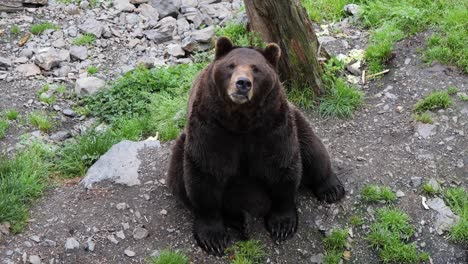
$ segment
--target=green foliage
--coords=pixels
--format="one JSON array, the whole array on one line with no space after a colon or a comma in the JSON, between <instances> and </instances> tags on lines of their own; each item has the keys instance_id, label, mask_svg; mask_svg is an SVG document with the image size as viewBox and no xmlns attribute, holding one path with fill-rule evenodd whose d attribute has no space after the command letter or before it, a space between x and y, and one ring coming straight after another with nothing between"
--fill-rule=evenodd
<instances>
[{"instance_id":1,"label":"green foliage","mask_svg":"<svg viewBox=\"0 0 468 264\"><path fill-rule=\"evenodd\" d=\"M41 23L32 25L30 30L32 34L39 35L41 34L46 30L50 29L57 30L61 28L57 25L50 22L45 22Z\"/></svg>"},{"instance_id":2,"label":"green foliage","mask_svg":"<svg viewBox=\"0 0 468 264\"><path fill-rule=\"evenodd\" d=\"M354 2L358 2L359 1L341 0L301 0L301 1L307 12L311 20L315 21L320 23L323 20L330 21L334 21L339 20L346 15L343 10L343 7L347 4Z\"/></svg>"},{"instance_id":3,"label":"green foliage","mask_svg":"<svg viewBox=\"0 0 468 264\"><path fill-rule=\"evenodd\" d=\"M376 202L381 201L388 202L392 202L396 200L396 195L390 188L386 187L380 187L376 185L367 185L362 189L361 194L361 198L366 202Z\"/></svg>"},{"instance_id":4,"label":"green foliage","mask_svg":"<svg viewBox=\"0 0 468 264\"><path fill-rule=\"evenodd\" d=\"M365 52L365 58L369 65L369 69L370 73L375 73L381 71L383 68L383 64L390 59L392 54L393 48L393 43L403 38L404 34L402 30L399 29L395 23L390 22L384 24L379 28L374 31L370 39L369 44Z\"/></svg>"},{"instance_id":5,"label":"green foliage","mask_svg":"<svg viewBox=\"0 0 468 264\"><path fill-rule=\"evenodd\" d=\"M364 224L364 218L363 220L362 216L358 215L353 215L350 219L351 226L352 225L356 227L361 226Z\"/></svg>"},{"instance_id":6,"label":"green foliage","mask_svg":"<svg viewBox=\"0 0 468 264\"><path fill-rule=\"evenodd\" d=\"M83 46L87 46L93 44L96 39L96 37L92 34L86 33L82 35L74 39L73 38L72 44L74 45Z\"/></svg>"},{"instance_id":7,"label":"green foliage","mask_svg":"<svg viewBox=\"0 0 468 264\"><path fill-rule=\"evenodd\" d=\"M447 93L450 95L454 95L458 92L458 88L455 86L449 86L447 89Z\"/></svg>"},{"instance_id":8,"label":"green foliage","mask_svg":"<svg viewBox=\"0 0 468 264\"><path fill-rule=\"evenodd\" d=\"M5 138L7 131L9 127L9 122L5 120L0 120L0 139L1 139Z\"/></svg>"},{"instance_id":9,"label":"green foliage","mask_svg":"<svg viewBox=\"0 0 468 264\"><path fill-rule=\"evenodd\" d=\"M119 118L129 118L138 117L144 114L148 113L148 107L151 101L151 94L162 92L175 96L181 96L186 94L190 88L192 81L195 76L204 66L203 64L182 64L174 66L157 68L152 70L140 67L126 74L122 77L112 84L110 88L97 93L95 96L83 98L83 105L86 105L94 115L107 122L111 122Z\"/></svg>"},{"instance_id":10,"label":"green foliage","mask_svg":"<svg viewBox=\"0 0 468 264\"><path fill-rule=\"evenodd\" d=\"M9 120L11 121L14 120L18 119L19 115L19 112L15 109L10 109L5 112L5 117Z\"/></svg>"},{"instance_id":11,"label":"green foliage","mask_svg":"<svg viewBox=\"0 0 468 264\"><path fill-rule=\"evenodd\" d=\"M367 239L372 247L380 250L380 258L383 263L416 263L421 259L427 257L426 253L419 255L414 244L407 244L404 242L414 235L415 231L414 227L409 223L410 219L407 214L397 209L389 208L384 208L377 210L376 221L371 225L370 229L371 231L368 236Z\"/></svg>"},{"instance_id":12,"label":"green foliage","mask_svg":"<svg viewBox=\"0 0 468 264\"><path fill-rule=\"evenodd\" d=\"M312 109L314 105L314 101L315 95L312 89L305 87L307 88L297 89L289 89L287 90L287 94L288 100L294 104L295 105L303 109Z\"/></svg>"},{"instance_id":13,"label":"green foliage","mask_svg":"<svg viewBox=\"0 0 468 264\"><path fill-rule=\"evenodd\" d=\"M87 73L91 75L93 75L97 73L98 72L98 68L95 66L89 66L87 69Z\"/></svg>"},{"instance_id":14,"label":"green foliage","mask_svg":"<svg viewBox=\"0 0 468 264\"><path fill-rule=\"evenodd\" d=\"M417 103L416 104L413 110L416 113L420 113L431 110L441 109L445 109L451 106L452 105L452 101L447 91L436 91L431 93Z\"/></svg>"},{"instance_id":15,"label":"green foliage","mask_svg":"<svg viewBox=\"0 0 468 264\"><path fill-rule=\"evenodd\" d=\"M266 254L264 250L264 246L257 240L248 240L246 241L241 241L237 242L230 247L226 249L227 253L233 256L233 264L239 264L243 263L254 264L261 264L265 262Z\"/></svg>"},{"instance_id":16,"label":"green foliage","mask_svg":"<svg viewBox=\"0 0 468 264\"><path fill-rule=\"evenodd\" d=\"M425 113L418 114L414 114L413 117L416 121L418 121L422 123L428 124L432 124L433 122L431 115L430 116L429 112L423 112Z\"/></svg>"},{"instance_id":17,"label":"green foliage","mask_svg":"<svg viewBox=\"0 0 468 264\"><path fill-rule=\"evenodd\" d=\"M155 94L151 97L150 112L151 123L155 131L157 131L161 140L166 141L176 138L185 125L186 121L186 114L187 96L174 95L164 92Z\"/></svg>"},{"instance_id":18,"label":"green foliage","mask_svg":"<svg viewBox=\"0 0 468 264\"><path fill-rule=\"evenodd\" d=\"M55 91L58 93L62 94L66 92L67 91L67 87L65 85L61 84L57 86Z\"/></svg>"},{"instance_id":19,"label":"green foliage","mask_svg":"<svg viewBox=\"0 0 468 264\"><path fill-rule=\"evenodd\" d=\"M346 248L348 236L348 229L335 229L331 231L330 235L326 237L323 241L324 247L326 251L326 254L324 258L324 263L336 264L340 262L343 250Z\"/></svg>"},{"instance_id":20,"label":"green foliage","mask_svg":"<svg viewBox=\"0 0 468 264\"><path fill-rule=\"evenodd\" d=\"M53 129L54 123L51 117L46 114L47 113L41 112L34 112L29 115L29 121L32 125L36 127L41 131L47 133L51 131Z\"/></svg>"},{"instance_id":21,"label":"green foliage","mask_svg":"<svg viewBox=\"0 0 468 264\"><path fill-rule=\"evenodd\" d=\"M430 195L432 196L437 194L440 193L441 190L436 188L432 185L428 183L426 183L422 185L422 189L425 194Z\"/></svg>"},{"instance_id":22,"label":"green foliage","mask_svg":"<svg viewBox=\"0 0 468 264\"><path fill-rule=\"evenodd\" d=\"M468 192L464 188L460 187L448 188L444 194L444 198L447 204L456 214L460 216L460 220L450 231L450 239L455 242L462 243L468 245Z\"/></svg>"},{"instance_id":23,"label":"green foliage","mask_svg":"<svg viewBox=\"0 0 468 264\"><path fill-rule=\"evenodd\" d=\"M460 100L463 101L468 101L468 95L464 94L460 94L459 97Z\"/></svg>"},{"instance_id":24,"label":"green foliage","mask_svg":"<svg viewBox=\"0 0 468 264\"><path fill-rule=\"evenodd\" d=\"M21 30L19 26L17 25L13 25L10 29L11 34L16 36L20 34L21 32Z\"/></svg>"},{"instance_id":25,"label":"green foliage","mask_svg":"<svg viewBox=\"0 0 468 264\"><path fill-rule=\"evenodd\" d=\"M339 78L335 81L334 86L329 89L327 94L324 97L320 98L320 103L319 110L320 114L324 117L329 117L348 118L353 116L353 114L363 103L364 94L359 90L355 88L348 85L344 79Z\"/></svg>"},{"instance_id":26,"label":"green foliage","mask_svg":"<svg viewBox=\"0 0 468 264\"><path fill-rule=\"evenodd\" d=\"M18 233L26 226L29 213L29 206L33 200L42 195L43 191L47 185L47 181L50 165L49 158L51 154L49 150L44 146L38 143L35 143L20 151L10 159L4 157L0 157L0 223L7 222L11 223L13 233Z\"/></svg>"},{"instance_id":27,"label":"green foliage","mask_svg":"<svg viewBox=\"0 0 468 264\"><path fill-rule=\"evenodd\" d=\"M216 35L220 37L220 36L224 36L228 37L232 40L235 45L240 46L245 46L264 47L265 44L257 33L253 32L247 32L246 26L244 24L240 23L228 22L225 27L220 27L216 29Z\"/></svg>"},{"instance_id":28,"label":"green foliage","mask_svg":"<svg viewBox=\"0 0 468 264\"><path fill-rule=\"evenodd\" d=\"M151 263L154 264L187 264L188 262L188 257L184 254L178 251L168 250L162 250L159 255L159 256L152 258Z\"/></svg>"}]
</instances>

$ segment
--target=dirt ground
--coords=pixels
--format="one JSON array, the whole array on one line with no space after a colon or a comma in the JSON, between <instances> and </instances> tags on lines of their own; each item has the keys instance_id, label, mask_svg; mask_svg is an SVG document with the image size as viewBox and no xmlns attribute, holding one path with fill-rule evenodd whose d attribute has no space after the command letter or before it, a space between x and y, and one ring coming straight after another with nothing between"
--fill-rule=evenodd
<instances>
[{"instance_id":1,"label":"dirt ground","mask_svg":"<svg viewBox=\"0 0 468 264\"><path fill-rule=\"evenodd\" d=\"M365 106L350 120L322 119L314 112L308 113L311 123L328 148L347 190L346 198L335 204L321 204L308 191L302 191L299 200L299 229L294 238L281 245L274 245L263 227L262 221L258 220L252 238L258 239L265 245L268 256L267 263L314 263L311 259L324 252L322 241L325 232L332 228L350 226L349 219L353 214L362 214L366 220L362 228L353 228L350 263L379 263L377 253L369 247L365 239L374 209L383 205L367 205L360 202L359 193L363 186L369 183L388 186L404 193L395 206L407 212L411 217L418 234L410 241L416 243L418 250L429 252L433 263L467 263L468 251L460 245L449 242L446 235L438 235L434 230L435 211L423 209L421 188L412 185L411 177L421 177L423 183L431 178L441 181L443 187L454 186L468 187L468 103L454 98L454 106L433 114L434 124L427 136L422 126L412 119L412 108L416 102L431 91L445 89L450 85L456 86L460 92L468 93L468 78L454 68L438 64L426 65L421 62L418 50L424 46L425 33L396 44L395 55L390 64L390 72L380 79L370 82L362 87L366 94ZM161 249L170 248L179 249L187 253L192 263L229 263L227 259L208 256L197 247L191 233L191 215L177 204L165 184L167 163L171 142L163 144L158 151L140 153L142 161L140 172L142 185L131 187L118 186L106 183L100 184L89 190L73 183L51 189L31 210L30 226L23 233L8 237L0 246L0 259L5 263L19 263L30 255L39 255L44 263L144 263ZM73 251L65 251L65 242L68 237L75 237L80 243L80 248ZM149 231L149 236L136 241L131 232L139 226ZM89 238L96 244L93 252L85 249ZM123 253L127 249L134 251L137 256L129 257ZM116 209L118 203L126 203L128 208ZM111 242L108 235L114 235L118 243ZM0 104L10 104L2 98ZM0 83L0 89L4 90L5 83Z\"/></svg>"}]
</instances>

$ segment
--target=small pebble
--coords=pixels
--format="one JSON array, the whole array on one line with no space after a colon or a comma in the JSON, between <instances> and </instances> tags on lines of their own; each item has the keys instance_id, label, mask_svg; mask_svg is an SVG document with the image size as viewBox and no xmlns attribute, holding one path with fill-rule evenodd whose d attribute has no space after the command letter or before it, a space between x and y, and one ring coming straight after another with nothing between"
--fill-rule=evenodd
<instances>
[{"instance_id":1,"label":"small pebble","mask_svg":"<svg viewBox=\"0 0 468 264\"><path fill-rule=\"evenodd\" d=\"M125 255L127 255L129 257L134 257L136 255L135 252L127 249L125 250L124 251Z\"/></svg>"}]
</instances>

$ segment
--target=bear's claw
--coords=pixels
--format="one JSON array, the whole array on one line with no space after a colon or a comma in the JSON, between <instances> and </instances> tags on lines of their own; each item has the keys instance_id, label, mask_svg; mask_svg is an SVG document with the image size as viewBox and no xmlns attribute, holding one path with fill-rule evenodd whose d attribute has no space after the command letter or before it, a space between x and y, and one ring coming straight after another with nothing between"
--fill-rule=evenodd
<instances>
[{"instance_id":1,"label":"bear's claw","mask_svg":"<svg viewBox=\"0 0 468 264\"><path fill-rule=\"evenodd\" d=\"M323 184L319 190L315 192L316 197L321 201L325 201L328 203L332 203L337 201L344 197L345 193L345 190L343 185L341 181L336 177L334 177L334 180L327 183Z\"/></svg>"},{"instance_id":2,"label":"bear's claw","mask_svg":"<svg viewBox=\"0 0 468 264\"><path fill-rule=\"evenodd\" d=\"M227 247L229 241L229 237L225 229L221 223L215 224L210 224L212 225L201 223L196 223L194 230L194 236L197 243L203 250L210 254L217 256L222 256L226 247Z\"/></svg>"},{"instance_id":3,"label":"bear's claw","mask_svg":"<svg viewBox=\"0 0 468 264\"><path fill-rule=\"evenodd\" d=\"M271 213L267 215L265 220L266 228L269 232L273 240L277 243L279 243L289 239L294 235L297 230L297 225L298 219L296 210L285 213Z\"/></svg>"}]
</instances>

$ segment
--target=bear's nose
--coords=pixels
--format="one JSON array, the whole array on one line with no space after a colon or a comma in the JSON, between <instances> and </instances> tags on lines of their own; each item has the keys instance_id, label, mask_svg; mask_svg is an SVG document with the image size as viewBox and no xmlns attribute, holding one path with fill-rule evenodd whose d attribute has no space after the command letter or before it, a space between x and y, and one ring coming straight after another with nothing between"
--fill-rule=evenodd
<instances>
[{"instance_id":1,"label":"bear's nose","mask_svg":"<svg viewBox=\"0 0 468 264\"><path fill-rule=\"evenodd\" d=\"M242 92L247 92L251 89L252 83L248 78L244 77L240 77L236 82L236 86L239 91Z\"/></svg>"}]
</instances>

